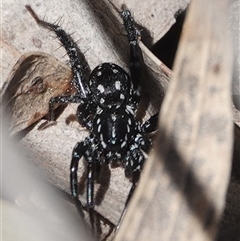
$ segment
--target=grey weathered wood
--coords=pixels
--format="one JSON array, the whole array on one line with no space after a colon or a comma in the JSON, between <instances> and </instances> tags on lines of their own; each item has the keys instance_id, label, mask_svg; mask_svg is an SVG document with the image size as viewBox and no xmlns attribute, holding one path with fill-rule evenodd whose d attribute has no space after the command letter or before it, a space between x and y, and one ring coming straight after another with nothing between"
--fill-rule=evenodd
<instances>
[{"instance_id":1,"label":"grey weathered wood","mask_svg":"<svg viewBox=\"0 0 240 241\"><path fill-rule=\"evenodd\" d=\"M230 174L233 138L233 129L230 85L231 87L232 57L231 47L226 28L226 1L205 1L193 0L188 13L174 67L174 73L162 106L156 143L143 171L140 182L128 208L125 218L114 241L123 240L127 241L134 240L214 240L220 218L224 208L226 193Z\"/></svg>"}]
</instances>

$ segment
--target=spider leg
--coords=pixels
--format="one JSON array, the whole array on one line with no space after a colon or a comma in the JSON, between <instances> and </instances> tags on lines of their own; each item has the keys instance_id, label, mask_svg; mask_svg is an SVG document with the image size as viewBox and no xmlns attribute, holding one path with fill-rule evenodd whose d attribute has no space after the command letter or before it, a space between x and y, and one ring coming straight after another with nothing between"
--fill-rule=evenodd
<instances>
[{"instance_id":1,"label":"spider leg","mask_svg":"<svg viewBox=\"0 0 240 241\"><path fill-rule=\"evenodd\" d=\"M97 105L86 103L82 103L84 104L79 105L77 110L77 114L78 122L82 125L86 127L86 128L90 130L92 128L93 116L96 112L97 107L95 106Z\"/></svg>"},{"instance_id":2,"label":"spider leg","mask_svg":"<svg viewBox=\"0 0 240 241\"><path fill-rule=\"evenodd\" d=\"M72 153L72 158L70 168L70 182L71 194L73 197L75 201L76 206L81 216L83 216L82 205L78 198L78 178L77 174L79 161L85 152L86 152L87 146L84 141L82 142L78 142L75 146Z\"/></svg>"},{"instance_id":3,"label":"spider leg","mask_svg":"<svg viewBox=\"0 0 240 241\"><path fill-rule=\"evenodd\" d=\"M70 176L71 190L71 194L73 197L78 199L78 179L77 175L79 160L84 156L87 162L87 204L88 208L92 208L94 207L94 203L93 199L94 191L95 171L95 159L93 158L94 152L90 151L91 147L91 138L87 138L82 142L78 142L75 146L72 153L72 158L70 168Z\"/></svg>"},{"instance_id":4,"label":"spider leg","mask_svg":"<svg viewBox=\"0 0 240 241\"><path fill-rule=\"evenodd\" d=\"M94 183L98 175L101 168L100 161L100 153L99 151L94 149L94 148L96 144L92 135L91 134L88 140L89 140L89 147L87 151L86 150L87 170L87 191L86 189L87 197L87 210L88 208L90 222L93 233L95 232L95 222L94 201Z\"/></svg>"},{"instance_id":5,"label":"spider leg","mask_svg":"<svg viewBox=\"0 0 240 241\"><path fill-rule=\"evenodd\" d=\"M75 203L79 213L83 216L82 205L78 198L78 179L77 172L78 168L79 160L84 156L87 162L87 185L86 192L87 204L86 208L88 209L90 221L93 231L94 231L95 218L94 207L94 182L96 178L95 178L99 162L97 162L99 157L98 152L93 150L93 148L92 148L94 144L91 134L89 138L88 136L83 142L78 142L75 146L73 150L71 163L70 168L70 176L71 194L73 197L75 201Z\"/></svg>"},{"instance_id":6,"label":"spider leg","mask_svg":"<svg viewBox=\"0 0 240 241\"><path fill-rule=\"evenodd\" d=\"M147 153L151 147L152 143L148 138L143 135L139 134L137 134L134 140L136 142L130 146L130 152L129 150L126 157L125 168L125 176L132 179L132 186L129 192L125 205L124 209L121 215L120 220L117 226L116 227L116 231L118 230L124 217L126 213L128 204L131 199L136 187L140 177L140 175L145 158L141 150L142 150ZM154 115L141 126L143 133L149 133L154 131L157 129L158 119L159 113L158 113Z\"/></svg>"},{"instance_id":7,"label":"spider leg","mask_svg":"<svg viewBox=\"0 0 240 241\"><path fill-rule=\"evenodd\" d=\"M93 162L88 162L87 169L87 202L87 206L89 213L90 222L93 232L94 232L95 217L94 212L94 189L95 171L95 163Z\"/></svg>"},{"instance_id":8,"label":"spider leg","mask_svg":"<svg viewBox=\"0 0 240 241\"><path fill-rule=\"evenodd\" d=\"M150 133L157 130L158 123L159 117L159 113L157 113L155 114L148 119L145 123L143 123L141 128L143 133Z\"/></svg>"},{"instance_id":9,"label":"spider leg","mask_svg":"<svg viewBox=\"0 0 240 241\"><path fill-rule=\"evenodd\" d=\"M74 41L70 35L69 35L58 25L46 22L40 19L37 15L29 5L26 5L26 7L29 12L33 17L37 23L43 27L48 29L51 31L55 32L55 33L62 44L66 50L68 55L70 59L70 64L72 68L73 74L73 84L79 94L82 98L86 98L90 92L83 73L84 72L84 68L83 64L81 60L83 58L79 49L77 45Z\"/></svg>"},{"instance_id":10,"label":"spider leg","mask_svg":"<svg viewBox=\"0 0 240 241\"><path fill-rule=\"evenodd\" d=\"M76 95L65 95L54 97L51 98L49 102L49 121L53 121L54 120L54 116L53 112L54 108L54 105L59 104L76 103L82 103L83 101L83 100L79 94L74 94Z\"/></svg>"},{"instance_id":11,"label":"spider leg","mask_svg":"<svg viewBox=\"0 0 240 241\"><path fill-rule=\"evenodd\" d=\"M118 230L125 215L129 201L130 201L137 185L140 177L140 175L145 158L141 150L142 150L147 153L151 147L152 143L148 138L143 135L139 134L137 134L134 140L136 142L130 146L130 152L129 150L126 157L125 166L125 176L132 179L132 186L129 192L125 205L124 209L121 215L120 220L117 226L116 225L116 230ZM149 119L149 120L145 122L141 128L146 133L154 131L157 127L158 119L158 113L154 115Z\"/></svg>"},{"instance_id":12,"label":"spider leg","mask_svg":"<svg viewBox=\"0 0 240 241\"><path fill-rule=\"evenodd\" d=\"M138 43L140 36L140 32L134 25L134 21L129 10L125 9L121 12L121 17L122 17L125 29L127 33L128 40L130 47L130 68L131 76L133 81L133 85L135 90L138 90L140 78L141 78L141 72L142 66L141 62L142 58L142 53ZM140 92L138 95L139 95L140 98Z\"/></svg>"},{"instance_id":13,"label":"spider leg","mask_svg":"<svg viewBox=\"0 0 240 241\"><path fill-rule=\"evenodd\" d=\"M95 163L93 162L88 162L87 169L87 205L89 209L93 209L94 207L94 189L95 173Z\"/></svg>"},{"instance_id":14,"label":"spider leg","mask_svg":"<svg viewBox=\"0 0 240 241\"><path fill-rule=\"evenodd\" d=\"M140 176L140 172L141 172L144 161L144 156L141 150L138 145L138 144L135 143L130 146L130 150L127 153L126 159L125 162L125 176L129 178L131 178L132 184L132 186L125 204L125 209L127 205L132 196L132 195L139 180ZM139 139L143 136L139 135L135 138L136 143L137 142L143 142L143 139ZM144 141L144 145L146 145L145 143Z\"/></svg>"}]
</instances>

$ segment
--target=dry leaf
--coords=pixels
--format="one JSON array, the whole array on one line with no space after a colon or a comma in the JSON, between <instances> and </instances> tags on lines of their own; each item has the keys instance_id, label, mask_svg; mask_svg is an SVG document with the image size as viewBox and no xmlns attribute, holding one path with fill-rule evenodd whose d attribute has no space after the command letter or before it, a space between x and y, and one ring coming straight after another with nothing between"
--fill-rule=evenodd
<instances>
[{"instance_id":1,"label":"dry leaf","mask_svg":"<svg viewBox=\"0 0 240 241\"><path fill-rule=\"evenodd\" d=\"M15 134L27 128L48 114L48 104L51 97L62 95L70 95L76 91L72 85L71 81L72 75L71 70L69 67L50 55L38 52L24 54L15 65L12 70L12 71L8 78L2 91L3 111L8 114L10 129L11 134Z\"/></svg>"}]
</instances>

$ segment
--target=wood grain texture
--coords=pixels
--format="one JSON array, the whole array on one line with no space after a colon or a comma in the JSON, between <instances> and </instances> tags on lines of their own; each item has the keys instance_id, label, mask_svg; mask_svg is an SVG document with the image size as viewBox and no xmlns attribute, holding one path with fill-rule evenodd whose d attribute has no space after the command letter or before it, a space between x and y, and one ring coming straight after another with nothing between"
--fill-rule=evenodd
<instances>
[{"instance_id":1,"label":"wood grain texture","mask_svg":"<svg viewBox=\"0 0 240 241\"><path fill-rule=\"evenodd\" d=\"M225 199L230 173L233 138L233 126L230 93L232 66L232 55L229 34L222 35L223 30L226 30L226 1L200 1L196 0L191 2L174 66L174 74L162 106L158 133L153 151L145 166L140 183L134 195L115 241L122 240L128 241L133 240L156 240L214 240L220 218L224 208Z\"/></svg>"}]
</instances>

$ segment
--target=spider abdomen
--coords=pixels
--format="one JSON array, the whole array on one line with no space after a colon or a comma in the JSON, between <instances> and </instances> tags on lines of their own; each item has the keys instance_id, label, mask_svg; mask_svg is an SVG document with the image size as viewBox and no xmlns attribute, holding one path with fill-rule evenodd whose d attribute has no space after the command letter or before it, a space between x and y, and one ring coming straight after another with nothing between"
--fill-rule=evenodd
<instances>
[{"instance_id":1,"label":"spider abdomen","mask_svg":"<svg viewBox=\"0 0 240 241\"><path fill-rule=\"evenodd\" d=\"M99 143L104 150L109 151L123 151L128 147L136 127L135 126L135 121L133 116L127 110L121 111L116 111L114 112L106 110L100 114L95 116L93 124L93 130L95 135L99 141Z\"/></svg>"}]
</instances>

